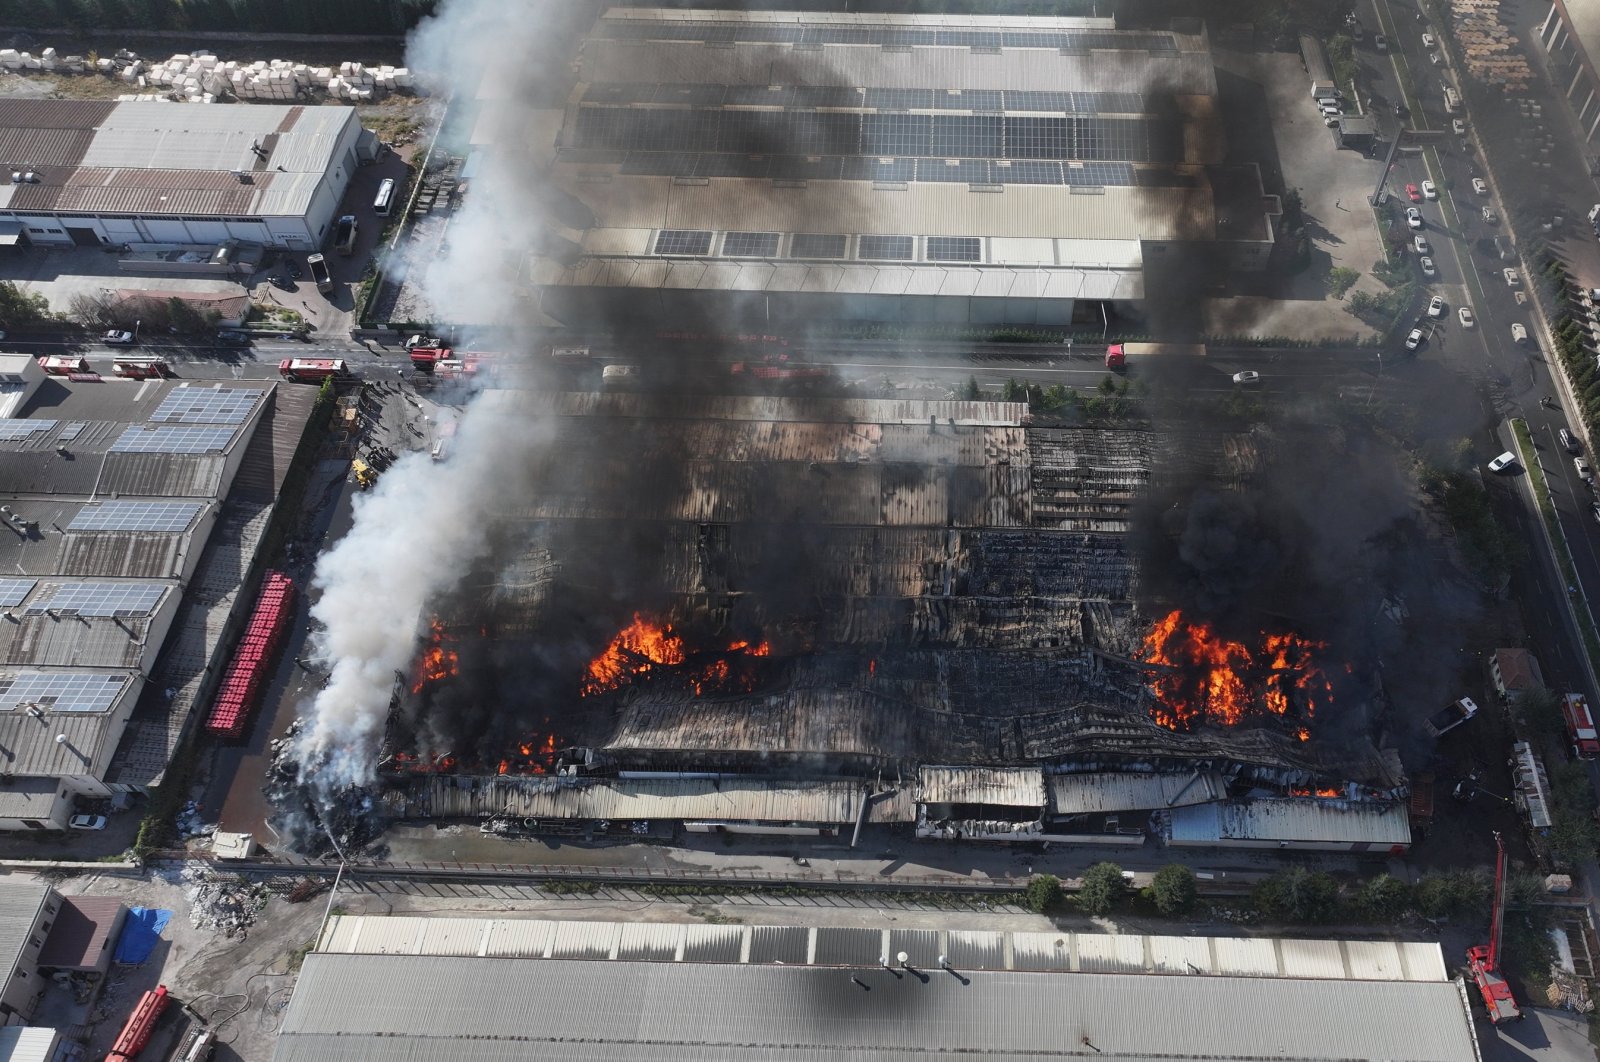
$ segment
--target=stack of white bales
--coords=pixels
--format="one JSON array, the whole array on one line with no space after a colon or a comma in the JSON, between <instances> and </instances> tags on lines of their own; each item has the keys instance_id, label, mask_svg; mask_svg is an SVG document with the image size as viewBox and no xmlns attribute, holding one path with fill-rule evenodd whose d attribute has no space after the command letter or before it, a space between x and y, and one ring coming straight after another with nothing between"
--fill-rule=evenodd
<instances>
[{"instance_id":1,"label":"stack of white bales","mask_svg":"<svg viewBox=\"0 0 1600 1062\"><path fill-rule=\"evenodd\" d=\"M0 49L0 68L14 71L25 70L58 71L68 73L82 73L88 68L84 57L78 55L58 56L55 48L46 48L36 57L29 52L8 48Z\"/></svg>"}]
</instances>

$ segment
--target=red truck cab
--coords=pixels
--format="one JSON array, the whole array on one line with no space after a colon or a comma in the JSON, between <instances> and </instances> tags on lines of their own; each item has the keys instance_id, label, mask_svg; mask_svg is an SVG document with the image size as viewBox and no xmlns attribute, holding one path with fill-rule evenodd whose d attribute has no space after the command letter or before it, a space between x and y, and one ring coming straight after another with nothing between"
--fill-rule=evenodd
<instances>
[{"instance_id":1,"label":"red truck cab","mask_svg":"<svg viewBox=\"0 0 1600 1062\"><path fill-rule=\"evenodd\" d=\"M168 378L175 375L165 361L157 358L132 358L128 359L117 359L113 364L113 372L116 376L135 380Z\"/></svg>"},{"instance_id":2,"label":"red truck cab","mask_svg":"<svg viewBox=\"0 0 1600 1062\"><path fill-rule=\"evenodd\" d=\"M1592 713L1584 695L1577 693L1569 693L1563 698L1562 713L1574 755L1578 759L1588 760L1600 755L1600 734L1596 728Z\"/></svg>"},{"instance_id":3,"label":"red truck cab","mask_svg":"<svg viewBox=\"0 0 1600 1062\"><path fill-rule=\"evenodd\" d=\"M350 376L346 362L341 359L286 359L279 362L279 375L288 381L319 383L330 377L338 379Z\"/></svg>"},{"instance_id":4,"label":"red truck cab","mask_svg":"<svg viewBox=\"0 0 1600 1062\"><path fill-rule=\"evenodd\" d=\"M92 373L93 371L86 359L80 356L76 357L62 356L46 356L38 359L39 365L45 374L55 376L67 376Z\"/></svg>"},{"instance_id":5,"label":"red truck cab","mask_svg":"<svg viewBox=\"0 0 1600 1062\"><path fill-rule=\"evenodd\" d=\"M427 372L433 372L440 362L455 359L455 353L452 349L441 347L415 347L410 350L410 359L413 367L416 371Z\"/></svg>"}]
</instances>

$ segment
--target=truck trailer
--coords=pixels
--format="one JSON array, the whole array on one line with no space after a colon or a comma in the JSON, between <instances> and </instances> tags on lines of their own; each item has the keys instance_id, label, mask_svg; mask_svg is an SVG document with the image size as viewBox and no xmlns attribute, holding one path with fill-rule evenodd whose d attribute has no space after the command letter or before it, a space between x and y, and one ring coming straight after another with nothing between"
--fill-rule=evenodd
<instances>
[{"instance_id":1,"label":"truck trailer","mask_svg":"<svg viewBox=\"0 0 1600 1062\"><path fill-rule=\"evenodd\" d=\"M279 362L280 377L293 382L319 383L331 377L337 380L348 378L350 375L346 361L340 359L286 359Z\"/></svg>"},{"instance_id":2,"label":"truck trailer","mask_svg":"<svg viewBox=\"0 0 1600 1062\"><path fill-rule=\"evenodd\" d=\"M1448 705L1440 711L1429 717L1426 724L1428 729L1434 736L1439 737L1461 725L1476 715L1479 708L1471 698L1463 697Z\"/></svg>"}]
</instances>

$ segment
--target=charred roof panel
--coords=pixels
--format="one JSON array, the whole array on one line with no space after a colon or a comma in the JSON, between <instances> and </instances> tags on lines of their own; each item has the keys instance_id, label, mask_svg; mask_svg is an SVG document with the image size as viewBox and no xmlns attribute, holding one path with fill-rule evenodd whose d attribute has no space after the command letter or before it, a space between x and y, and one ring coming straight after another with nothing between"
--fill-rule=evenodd
<instances>
[{"instance_id":1,"label":"charred roof panel","mask_svg":"<svg viewBox=\"0 0 1600 1062\"><path fill-rule=\"evenodd\" d=\"M223 454L196 454L117 452L106 455L103 475L99 483L100 493L152 497L216 497L220 492L227 459Z\"/></svg>"},{"instance_id":2,"label":"charred roof panel","mask_svg":"<svg viewBox=\"0 0 1600 1062\"><path fill-rule=\"evenodd\" d=\"M1042 771L1038 768L951 767L924 766L918 770L916 798L920 803L973 804L1013 807L1042 808L1045 802L1045 786Z\"/></svg>"}]
</instances>

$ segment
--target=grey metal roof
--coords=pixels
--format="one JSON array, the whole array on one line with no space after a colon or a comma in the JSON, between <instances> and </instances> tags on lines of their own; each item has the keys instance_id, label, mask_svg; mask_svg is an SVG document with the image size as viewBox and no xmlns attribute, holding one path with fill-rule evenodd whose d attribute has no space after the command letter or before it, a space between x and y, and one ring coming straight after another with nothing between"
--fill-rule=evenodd
<instances>
[{"instance_id":1,"label":"grey metal roof","mask_svg":"<svg viewBox=\"0 0 1600 1062\"><path fill-rule=\"evenodd\" d=\"M1346 846L1363 845L1374 848L1410 845L1411 838L1407 805L1402 802L1382 804L1311 798L1219 802L1178 808L1170 812L1170 843L1184 845L1287 842L1308 845Z\"/></svg>"},{"instance_id":2,"label":"grey metal roof","mask_svg":"<svg viewBox=\"0 0 1600 1062\"><path fill-rule=\"evenodd\" d=\"M48 818L58 799L59 783L56 778L21 778L6 784L0 783L0 818L29 818L42 820Z\"/></svg>"},{"instance_id":3,"label":"grey metal roof","mask_svg":"<svg viewBox=\"0 0 1600 1062\"><path fill-rule=\"evenodd\" d=\"M792 1058L840 1060L949 1054L1001 1059L1056 1057L1088 1041L1098 1059L1406 1059L1421 1062L1458 1062L1479 1057L1465 992L1458 983L984 972L903 974L869 970L857 975L833 968L575 960L552 962L519 959L312 953L305 962L273 1056L279 1062L315 1059L478 1058L571 1059L576 1044L604 1047L595 1056L615 1059ZM517 1054L496 1053L514 1042Z\"/></svg>"},{"instance_id":4,"label":"grey metal roof","mask_svg":"<svg viewBox=\"0 0 1600 1062\"><path fill-rule=\"evenodd\" d=\"M1069 815L1159 809L1208 802L1222 798L1226 792L1224 781L1214 772L1195 771L1178 774L1159 774L1103 771L1077 774L1052 774L1045 777L1051 791L1054 814Z\"/></svg>"},{"instance_id":5,"label":"grey metal roof","mask_svg":"<svg viewBox=\"0 0 1600 1062\"><path fill-rule=\"evenodd\" d=\"M860 784L848 782L776 782L757 779L653 779L623 780L501 776L481 782L469 790L454 786L449 778L433 778L427 792L431 813L438 816L476 815L501 813L523 817L594 820L693 820L828 823L854 823L866 792ZM874 821L884 821L882 809L875 804ZM899 821L911 821L908 805Z\"/></svg>"},{"instance_id":6,"label":"grey metal roof","mask_svg":"<svg viewBox=\"0 0 1600 1062\"><path fill-rule=\"evenodd\" d=\"M923 766L918 771L916 798L919 803L983 804L987 805L1042 808L1045 802L1045 787L1042 769L1035 767L975 767Z\"/></svg>"},{"instance_id":7,"label":"grey metal roof","mask_svg":"<svg viewBox=\"0 0 1600 1062\"><path fill-rule=\"evenodd\" d=\"M41 719L9 703L0 712L0 772L21 776L50 776L79 775L103 769L126 724L127 710L144 684L138 672L56 670L48 673L93 676L122 674L125 679L112 703L102 711L46 710ZM8 671L0 674L6 679L33 673ZM56 741L56 736L66 736L66 743Z\"/></svg>"},{"instance_id":8,"label":"grey metal roof","mask_svg":"<svg viewBox=\"0 0 1600 1062\"><path fill-rule=\"evenodd\" d=\"M49 885L13 876L0 881L0 963L0 973L9 981L26 945L41 908L54 892Z\"/></svg>"}]
</instances>

